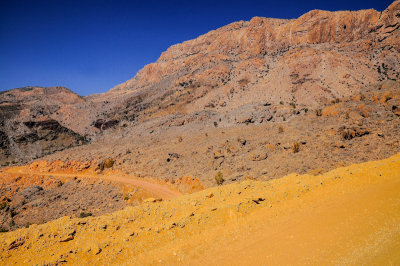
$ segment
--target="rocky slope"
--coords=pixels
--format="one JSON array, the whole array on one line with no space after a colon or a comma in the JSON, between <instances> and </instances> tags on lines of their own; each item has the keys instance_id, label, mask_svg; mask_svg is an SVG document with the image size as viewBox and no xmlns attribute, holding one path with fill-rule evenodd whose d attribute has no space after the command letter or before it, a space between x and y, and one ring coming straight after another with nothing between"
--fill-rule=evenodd
<instances>
[{"instance_id":1,"label":"rocky slope","mask_svg":"<svg viewBox=\"0 0 400 266\"><path fill-rule=\"evenodd\" d=\"M136 179L124 173L111 170L109 161L101 164L95 163L89 163L69 162L65 164L59 161L50 163L44 162L36 162L25 166L4 168L0 170L0 232L7 231L35 224L41 224L67 215L74 217L89 215L96 216L122 209L127 206L134 206L149 198L160 199L168 199L179 196L183 193L188 193L204 189L198 180L187 178L173 184L159 180L143 179Z\"/></svg>"},{"instance_id":2,"label":"rocky slope","mask_svg":"<svg viewBox=\"0 0 400 266\"><path fill-rule=\"evenodd\" d=\"M27 87L0 93L0 165L23 164L41 158L24 166L9 167L0 169L0 230L27 228L0 235L0 261L4 264L20 263L33 264L84 263L101 264L105 262L147 264L163 263L208 264L210 257L221 264L242 263L241 259L251 257L248 263L285 264L316 262L320 264L373 263L398 263L399 212L399 155L382 161L350 166L355 163L384 159L400 152L400 0L396 0L383 12L371 10L331 12L315 10L293 20L259 18L233 23L189 41L170 47L156 62L146 66L132 79L104 93L81 97L63 87ZM76 219L90 212L96 216L139 204L148 197L153 197L142 205L99 217ZM219 183L230 184L171 200L164 200L212 187ZM266 257L265 250L272 252Z\"/></svg>"},{"instance_id":3,"label":"rocky slope","mask_svg":"<svg viewBox=\"0 0 400 266\"><path fill-rule=\"evenodd\" d=\"M32 225L24 229L2 234L0 238L0 263L5 264L80 264L84 265L125 264L151 265L160 263L168 265L183 264L197 265L214 264L224 265L285 264L321 264L325 265L350 264L398 264L400 257L399 248L400 227L400 154L387 159L338 169L319 176L293 174L284 178L263 182L248 181L209 189L193 194L162 202L147 203L105 216L81 219L65 217L43 225Z\"/></svg>"},{"instance_id":4,"label":"rocky slope","mask_svg":"<svg viewBox=\"0 0 400 266\"><path fill-rule=\"evenodd\" d=\"M80 108L85 106L85 100L79 96L67 89L62 87L52 87L48 88L36 87L28 87L2 92L0 94L0 164L6 164L12 161L17 162L25 162L59 150L82 144L86 141L83 134L76 125L80 122L75 118L80 117L81 124L85 124L86 108Z\"/></svg>"},{"instance_id":5,"label":"rocky slope","mask_svg":"<svg viewBox=\"0 0 400 266\"><path fill-rule=\"evenodd\" d=\"M140 176L167 179L174 182L185 176L197 177L206 187L215 185L214 176L220 171L228 182L240 181L249 176L258 179L277 178L293 172L303 173L316 172L323 172L337 167L366 161L386 158L400 151L400 137L398 133L400 126L400 82L388 81L372 86L364 87L362 93L340 99L314 109L283 104L273 105L258 104L248 108L242 107L238 113L235 122L234 117L202 114L194 117L180 116L172 118L168 116L141 123L136 126L118 127L103 132L97 141L87 145L73 148L42 158L49 161L60 160L66 163L72 159L82 162L97 161L110 157L115 160L114 169ZM267 121L272 117L279 117L282 121Z\"/></svg>"},{"instance_id":6,"label":"rocky slope","mask_svg":"<svg viewBox=\"0 0 400 266\"><path fill-rule=\"evenodd\" d=\"M152 126L167 127L195 122L209 124L216 122L220 125L235 127L239 123L261 121L266 124L290 119L297 112L306 109L318 109L321 105L360 93L367 87L386 80L398 80L400 73L400 15L400 1L396 1L383 12L372 10L329 12L318 10L311 11L297 19L289 20L256 17L249 21L236 22L203 35L197 38L171 47L161 55L157 62L147 65L132 79L112 89L106 93L80 97L64 88L26 88L0 93L2 120L0 134L1 162L26 161L82 142L82 136L88 136L95 141L106 131L112 131L116 128L133 138L138 137L134 132L140 131L140 126L147 121L159 121ZM52 147L47 147L50 132L37 132L23 123L32 121L53 121L58 136L63 131L60 143L52 142ZM289 108L281 108L281 105L296 107L294 112Z\"/></svg>"},{"instance_id":7,"label":"rocky slope","mask_svg":"<svg viewBox=\"0 0 400 266\"><path fill-rule=\"evenodd\" d=\"M137 120L168 114L187 114L198 113L203 111L234 114L234 110L241 110L244 106L262 103L279 104L279 102L292 103L301 106L314 106L357 93L365 86L387 79L398 80L400 73L399 45L400 31L400 2L396 1L383 12L371 10L332 12L314 10L294 20L273 19L256 17L249 21L236 22L186 42L172 46L154 63L147 65L132 79L116 87L99 98L124 97L124 101L107 113L108 118L118 120L124 119Z\"/></svg>"}]
</instances>

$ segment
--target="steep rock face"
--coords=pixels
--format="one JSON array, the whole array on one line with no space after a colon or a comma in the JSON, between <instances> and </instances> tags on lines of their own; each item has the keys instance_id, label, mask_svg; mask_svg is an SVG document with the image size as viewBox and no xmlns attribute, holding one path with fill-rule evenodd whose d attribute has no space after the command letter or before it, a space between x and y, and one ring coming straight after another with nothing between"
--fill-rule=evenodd
<instances>
[{"instance_id":1,"label":"steep rock face","mask_svg":"<svg viewBox=\"0 0 400 266\"><path fill-rule=\"evenodd\" d=\"M28 87L0 93L0 148L2 152L0 154L0 162L4 164L13 161L26 161L63 149L83 143L85 140L83 136L75 132L69 128L73 128L79 131L79 123L85 124L85 116L80 114L79 110L79 106L85 104L85 100L79 96L67 89L62 87L52 87L48 88L36 87ZM77 120L77 116L83 119L81 121ZM81 111L83 115L86 112Z\"/></svg>"},{"instance_id":2,"label":"steep rock face","mask_svg":"<svg viewBox=\"0 0 400 266\"><path fill-rule=\"evenodd\" d=\"M400 1L396 1L383 12L372 10L329 12L318 10L313 10L295 20L287 20L256 17L249 21L236 22L210 32L195 39L172 46L160 56L157 62L147 65L132 79L116 87L101 97L115 98L122 95L125 100L121 100L112 111L108 113L109 118L115 117L135 120L144 109L147 117L160 116L156 113L189 113L207 110L225 112L258 102L269 102L277 104L281 101L306 106L314 106L358 92L362 86L388 79L397 80L400 75L400 29Z\"/></svg>"},{"instance_id":3,"label":"steep rock face","mask_svg":"<svg viewBox=\"0 0 400 266\"><path fill-rule=\"evenodd\" d=\"M0 94L0 104L1 120L14 119L20 121L39 121L51 119L59 121L62 125L82 134L90 127L87 126L90 122L91 107L84 97L82 97L64 87L26 87L2 92ZM76 120L79 116L79 121Z\"/></svg>"}]
</instances>

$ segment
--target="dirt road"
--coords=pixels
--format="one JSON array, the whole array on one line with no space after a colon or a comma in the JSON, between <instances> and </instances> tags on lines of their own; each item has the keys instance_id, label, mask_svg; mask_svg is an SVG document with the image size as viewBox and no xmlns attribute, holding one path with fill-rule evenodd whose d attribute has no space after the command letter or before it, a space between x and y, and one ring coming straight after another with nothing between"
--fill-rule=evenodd
<instances>
[{"instance_id":1,"label":"dirt road","mask_svg":"<svg viewBox=\"0 0 400 266\"><path fill-rule=\"evenodd\" d=\"M22 175L26 174L31 175L45 176L62 177L68 177L91 178L100 179L105 180L127 184L130 184L143 189L152 194L163 199L169 199L177 197L183 194L160 184L153 183L138 179L132 176L125 175L123 176L115 174L109 175L103 175L71 173L61 173L45 172L47 173L39 172L35 172L29 171L29 173L25 173L26 169L25 167L13 167L3 171L10 173L17 173Z\"/></svg>"},{"instance_id":2,"label":"dirt road","mask_svg":"<svg viewBox=\"0 0 400 266\"><path fill-rule=\"evenodd\" d=\"M212 188L163 202L150 202L99 217L75 218L64 217L45 224L37 225L4 234L0 236L0 264L9 265L24 262L28 264L56 264L62 261L70 265L102 265L106 264L163 265L375 265L400 265L400 153L390 158L336 169L318 176L293 174L266 182L246 181Z\"/></svg>"}]
</instances>

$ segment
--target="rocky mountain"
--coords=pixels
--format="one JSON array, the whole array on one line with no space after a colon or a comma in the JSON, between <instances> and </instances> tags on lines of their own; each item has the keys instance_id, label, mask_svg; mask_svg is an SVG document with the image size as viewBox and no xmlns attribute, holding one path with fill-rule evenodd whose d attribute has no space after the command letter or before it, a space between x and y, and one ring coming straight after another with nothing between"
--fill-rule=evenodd
<instances>
[{"instance_id":1,"label":"rocky mountain","mask_svg":"<svg viewBox=\"0 0 400 266\"><path fill-rule=\"evenodd\" d=\"M3 92L0 93L0 163L19 162L28 161L50 153L84 143L85 139L82 133L80 135L78 125L85 122L86 111L84 99L66 88L60 87L52 87L48 88L36 87L27 87ZM75 118L80 117L80 122Z\"/></svg>"},{"instance_id":2,"label":"rocky mountain","mask_svg":"<svg viewBox=\"0 0 400 266\"><path fill-rule=\"evenodd\" d=\"M102 264L106 261L135 262L139 264L179 264L201 263L199 254L218 253L226 265L244 259L273 258L265 255L265 250L277 249L279 257L268 262L285 264L319 262L382 262L398 258L398 238L399 204L400 116L400 0L396 0L383 12L371 10L333 12L314 10L296 19L287 20L256 17L248 21L239 21L171 47L155 62L144 67L136 76L104 93L82 97L64 87L28 87L0 92L0 233L11 230L0 237L0 262L38 264ZM232 250L242 250L243 255L232 254ZM354 243L345 248L342 243Z\"/></svg>"},{"instance_id":3,"label":"rocky mountain","mask_svg":"<svg viewBox=\"0 0 400 266\"><path fill-rule=\"evenodd\" d=\"M293 163L282 164L289 155L285 153L295 142L304 143L311 156L322 149L329 151L342 146L354 151L321 160L321 168L329 168L353 158L356 162L379 157L375 152L362 157L361 152L371 140L368 136L355 146L340 144L343 130L375 132L369 136L385 135L385 141L391 144L380 155L389 154L396 149L396 137L400 64L400 1L396 0L383 12L371 10L333 12L314 10L292 20L255 17L249 21L239 21L169 48L156 62L146 66L133 78L105 93L81 97L64 88L23 88L0 93L1 118L0 141L2 162L26 161L92 140L91 144L58 153L48 159L98 160L109 155L117 159L115 166L141 175L171 178L188 174L208 178L217 171L223 171L234 180L248 174L280 176L301 166L305 172L317 167L311 160L306 164L299 158ZM327 140L317 131L337 132ZM379 124L380 119L391 120L393 126ZM384 97L388 96L384 102L375 99ZM331 116L328 111L337 108ZM318 142L329 142L322 146Z\"/></svg>"},{"instance_id":4,"label":"rocky mountain","mask_svg":"<svg viewBox=\"0 0 400 266\"><path fill-rule=\"evenodd\" d=\"M264 103L278 104L282 102L303 106L314 106L357 93L365 86L384 80L397 80L400 75L399 46L400 26L400 2L396 1L383 12L372 10L330 12L318 10L311 11L297 19L287 20L256 17L249 21L236 22L186 42L172 46L154 63L147 65L132 79L114 88L99 98L118 98L122 99L106 116L111 120L138 120L170 114L191 114L205 111L216 112L232 117L249 105Z\"/></svg>"}]
</instances>

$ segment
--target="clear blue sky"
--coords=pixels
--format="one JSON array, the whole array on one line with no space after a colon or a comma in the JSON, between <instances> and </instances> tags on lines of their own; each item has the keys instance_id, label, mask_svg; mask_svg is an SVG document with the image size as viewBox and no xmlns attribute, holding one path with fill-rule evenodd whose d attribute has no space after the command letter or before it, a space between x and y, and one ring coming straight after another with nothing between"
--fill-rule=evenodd
<instances>
[{"instance_id":1,"label":"clear blue sky","mask_svg":"<svg viewBox=\"0 0 400 266\"><path fill-rule=\"evenodd\" d=\"M95 1L27 0L0 0L0 91L25 86L66 86L81 95L103 92L133 77L144 65L156 61L162 51L166 50L170 45L194 38L209 31L239 20L248 20L255 16L282 18L295 18L312 9L337 10L354 10L372 8L382 11L391 4L392 0L302 0L279 0L271 1L267 0L193 1L145 1L107 1L99 0Z\"/></svg>"}]
</instances>

